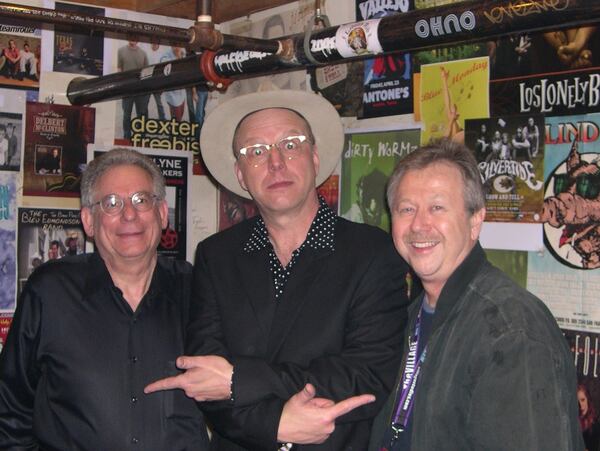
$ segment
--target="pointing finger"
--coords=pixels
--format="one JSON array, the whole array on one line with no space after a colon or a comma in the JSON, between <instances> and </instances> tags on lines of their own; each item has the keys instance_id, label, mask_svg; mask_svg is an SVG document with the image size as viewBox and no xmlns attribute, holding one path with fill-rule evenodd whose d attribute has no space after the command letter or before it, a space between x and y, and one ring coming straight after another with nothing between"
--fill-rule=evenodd
<instances>
[{"instance_id":1,"label":"pointing finger","mask_svg":"<svg viewBox=\"0 0 600 451\"><path fill-rule=\"evenodd\" d=\"M183 389L183 385L180 376L171 376L173 377L168 377L154 382L148 385L144 389L144 393L149 394L158 391L164 390L179 389Z\"/></svg>"},{"instance_id":2,"label":"pointing finger","mask_svg":"<svg viewBox=\"0 0 600 451\"><path fill-rule=\"evenodd\" d=\"M368 395L362 395L351 397L339 402L333 406L331 411L335 419L353 410L358 407L375 401L375 396L366 394Z\"/></svg>"}]
</instances>

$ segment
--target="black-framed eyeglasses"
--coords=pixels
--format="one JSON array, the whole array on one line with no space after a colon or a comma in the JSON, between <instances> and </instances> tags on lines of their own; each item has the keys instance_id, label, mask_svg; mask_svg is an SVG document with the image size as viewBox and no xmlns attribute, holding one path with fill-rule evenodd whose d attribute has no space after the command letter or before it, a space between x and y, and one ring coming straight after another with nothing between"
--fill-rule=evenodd
<instances>
[{"instance_id":1,"label":"black-framed eyeglasses","mask_svg":"<svg viewBox=\"0 0 600 451\"><path fill-rule=\"evenodd\" d=\"M238 155L243 157L251 164L255 167L262 164L267 161L269 151L276 147L286 159L293 159L300 153L302 144L308 140L307 135L292 135L284 138L273 144L256 144L240 148L238 151Z\"/></svg>"},{"instance_id":2,"label":"black-framed eyeglasses","mask_svg":"<svg viewBox=\"0 0 600 451\"><path fill-rule=\"evenodd\" d=\"M110 216L117 215L122 212L125 204L125 199L117 194L108 194L98 201L90 205L92 207L99 205L103 213ZM139 212L146 212L152 209L159 198L157 195L144 191L140 191L128 196L134 209Z\"/></svg>"}]
</instances>

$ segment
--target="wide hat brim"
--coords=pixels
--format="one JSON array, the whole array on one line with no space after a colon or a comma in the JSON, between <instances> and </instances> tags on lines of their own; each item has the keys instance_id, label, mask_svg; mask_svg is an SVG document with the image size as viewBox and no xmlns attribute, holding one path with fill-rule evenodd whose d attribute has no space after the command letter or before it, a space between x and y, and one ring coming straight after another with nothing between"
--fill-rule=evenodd
<instances>
[{"instance_id":1,"label":"wide hat brim","mask_svg":"<svg viewBox=\"0 0 600 451\"><path fill-rule=\"evenodd\" d=\"M339 161L344 141L343 129L337 110L325 99L318 95L303 91L283 90L257 92L240 96L227 101L219 105L206 117L201 131L200 146L203 160L212 176L228 190L245 198L251 198L250 194L240 186L234 168L235 159L232 147L233 135L238 124L247 114L267 108L287 108L300 113L308 122L314 135L320 162L316 182L316 187L324 182L332 173Z\"/></svg>"}]
</instances>

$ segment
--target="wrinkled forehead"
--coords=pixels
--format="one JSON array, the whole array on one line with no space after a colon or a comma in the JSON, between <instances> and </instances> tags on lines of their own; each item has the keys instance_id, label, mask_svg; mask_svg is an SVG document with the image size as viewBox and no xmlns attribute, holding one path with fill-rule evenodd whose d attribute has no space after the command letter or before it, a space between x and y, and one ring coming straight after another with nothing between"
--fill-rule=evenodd
<instances>
[{"instance_id":1,"label":"wrinkled forehead","mask_svg":"<svg viewBox=\"0 0 600 451\"><path fill-rule=\"evenodd\" d=\"M272 123L276 126L281 125L289 125L308 132L310 127L306 119L298 112L289 108L267 108L254 111L249 113L240 120L234 134L234 142L242 138L254 128L258 125L263 125L267 123Z\"/></svg>"}]
</instances>

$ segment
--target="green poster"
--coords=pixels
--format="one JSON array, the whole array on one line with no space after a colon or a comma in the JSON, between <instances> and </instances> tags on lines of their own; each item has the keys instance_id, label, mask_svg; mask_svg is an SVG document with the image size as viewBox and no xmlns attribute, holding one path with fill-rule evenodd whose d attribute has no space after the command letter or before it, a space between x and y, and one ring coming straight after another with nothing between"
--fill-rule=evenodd
<instances>
[{"instance_id":1,"label":"green poster","mask_svg":"<svg viewBox=\"0 0 600 451\"><path fill-rule=\"evenodd\" d=\"M344 151L342 157L341 202L340 212L342 216L352 221L365 223L379 227L386 231L390 231L390 221L385 192L388 179L398 161L412 151L418 146L420 138L420 130L416 129L407 130L380 132L352 133L346 135Z\"/></svg>"}]
</instances>

